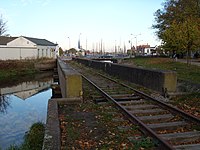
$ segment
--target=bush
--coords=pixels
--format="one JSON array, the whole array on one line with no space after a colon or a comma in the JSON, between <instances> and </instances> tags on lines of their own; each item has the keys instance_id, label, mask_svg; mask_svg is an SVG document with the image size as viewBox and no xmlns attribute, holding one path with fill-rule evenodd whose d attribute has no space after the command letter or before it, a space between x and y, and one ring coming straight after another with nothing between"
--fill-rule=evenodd
<instances>
[{"instance_id":1,"label":"bush","mask_svg":"<svg viewBox=\"0 0 200 150\"><path fill-rule=\"evenodd\" d=\"M44 124L40 122L36 123L34 123L31 127L28 133L25 134L24 139L24 143L20 146L19 147L14 145L12 145L7 149L10 150L41 150L43 145L44 134L45 130Z\"/></svg>"},{"instance_id":2,"label":"bush","mask_svg":"<svg viewBox=\"0 0 200 150\"><path fill-rule=\"evenodd\" d=\"M23 146L22 144L23 149L26 148L24 149L34 150L38 150L42 149L43 144L44 134L45 129L44 128L44 124L39 122L40 123L36 123L31 126L30 130L25 136L25 140Z\"/></svg>"}]
</instances>

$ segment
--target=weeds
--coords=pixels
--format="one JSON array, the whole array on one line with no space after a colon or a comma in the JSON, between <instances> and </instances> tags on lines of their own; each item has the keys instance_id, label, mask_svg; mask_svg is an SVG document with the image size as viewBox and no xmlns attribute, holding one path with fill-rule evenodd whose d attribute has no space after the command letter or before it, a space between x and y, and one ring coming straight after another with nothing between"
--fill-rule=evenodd
<instances>
[{"instance_id":1,"label":"weeds","mask_svg":"<svg viewBox=\"0 0 200 150\"><path fill-rule=\"evenodd\" d=\"M38 123L34 123L31 127L28 133L26 134L25 134L24 138L24 142L23 144L19 146L13 145L12 145L6 150L38 150L42 149L43 144L44 134L45 128L43 123L39 122Z\"/></svg>"},{"instance_id":2,"label":"weeds","mask_svg":"<svg viewBox=\"0 0 200 150\"><path fill-rule=\"evenodd\" d=\"M7 80L10 81L10 80L15 81L19 79L19 78L23 78L23 76L27 75L31 76L36 73L38 72L34 67L34 62L33 60L25 61L9 60L7 61L0 61L0 81L5 82L3 81L7 82Z\"/></svg>"},{"instance_id":3,"label":"weeds","mask_svg":"<svg viewBox=\"0 0 200 150\"><path fill-rule=\"evenodd\" d=\"M198 66L191 65L189 66L186 64L178 62L176 62L169 58L133 58L135 59L131 59L124 61L127 62L128 62L137 66L141 66L147 68L155 69L168 70L176 71L178 79L189 81L196 83L200 83L200 67Z\"/></svg>"}]
</instances>

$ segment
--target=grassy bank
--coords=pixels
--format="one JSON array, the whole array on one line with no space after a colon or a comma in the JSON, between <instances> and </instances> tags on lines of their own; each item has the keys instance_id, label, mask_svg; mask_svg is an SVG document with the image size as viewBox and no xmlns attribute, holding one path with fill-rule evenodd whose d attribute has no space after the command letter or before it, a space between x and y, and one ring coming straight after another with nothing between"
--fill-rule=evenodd
<instances>
[{"instance_id":1,"label":"grassy bank","mask_svg":"<svg viewBox=\"0 0 200 150\"><path fill-rule=\"evenodd\" d=\"M187 66L187 64L179 62L175 62L173 59L167 58L136 58L132 59L128 59L124 61L124 63L129 64L135 65L137 66L141 66L145 68L154 68L164 70L169 70L176 71L178 79L179 79L192 82L195 83L199 83L200 85L200 67L198 66L193 65Z\"/></svg>"},{"instance_id":2,"label":"grassy bank","mask_svg":"<svg viewBox=\"0 0 200 150\"><path fill-rule=\"evenodd\" d=\"M35 68L34 65L36 61L32 60L25 60L21 61L17 60L12 60L2 61L1 59L0 64L0 80L1 84L5 83L12 82L16 81L22 78L24 78L24 76L31 76L38 72Z\"/></svg>"},{"instance_id":3,"label":"grassy bank","mask_svg":"<svg viewBox=\"0 0 200 150\"><path fill-rule=\"evenodd\" d=\"M18 146L11 146L6 150L41 150L43 145L44 134L45 130L44 124L39 122L40 123L36 123L32 125L29 131L25 136L24 139L24 143L22 145Z\"/></svg>"}]
</instances>

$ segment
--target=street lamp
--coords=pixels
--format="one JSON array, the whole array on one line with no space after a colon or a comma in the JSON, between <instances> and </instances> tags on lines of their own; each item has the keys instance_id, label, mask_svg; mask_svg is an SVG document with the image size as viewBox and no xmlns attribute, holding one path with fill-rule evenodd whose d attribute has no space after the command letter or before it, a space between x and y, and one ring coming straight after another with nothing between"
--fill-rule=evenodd
<instances>
[{"instance_id":1,"label":"street lamp","mask_svg":"<svg viewBox=\"0 0 200 150\"><path fill-rule=\"evenodd\" d=\"M133 54L132 47L132 36L130 39L131 48L130 51L131 49L130 53L130 57L132 57L132 52ZM133 36L133 34L130 35Z\"/></svg>"},{"instance_id":2,"label":"street lamp","mask_svg":"<svg viewBox=\"0 0 200 150\"><path fill-rule=\"evenodd\" d=\"M131 48L132 51L132 38L130 38ZM133 35L132 33L131 36Z\"/></svg>"},{"instance_id":3,"label":"street lamp","mask_svg":"<svg viewBox=\"0 0 200 150\"><path fill-rule=\"evenodd\" d=\"M137 34L137 35L136 34L134 38L136 39L136 47L135 48L137 52L137 36L138 36L142 34Z\"/></svg>"},{"instance_id":4,"label":"street lamp","mask_svg":"<svg viewBox=\"0 0 200 150\"><path fill-rule=\"evenodd\" d=\"M70 48L70 37L68 37L69 41L69 50Z\"/></svg>"},{"instance_id":5,"label":"street lamp","mask_svg":"<svg viewBox=\"0 0 200 150\"><path fill-rule=\"evenodd\" d=\"M78 47L79 49L83 49L81 48L80 39L81 33L79 34Z\"/></svg>"}]
</instances>

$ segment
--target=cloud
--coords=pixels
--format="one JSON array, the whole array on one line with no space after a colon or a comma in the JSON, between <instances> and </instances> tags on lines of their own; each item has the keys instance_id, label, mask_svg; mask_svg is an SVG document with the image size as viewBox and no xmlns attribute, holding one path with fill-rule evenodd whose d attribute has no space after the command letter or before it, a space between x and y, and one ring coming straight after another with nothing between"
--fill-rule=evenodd
<instances>
[{"instance_id":1,"label":"cloud","mask_svg":"<svg viewBox=\"0 0 200 150\"><path fill-rule=\"evenodd\" d=\"M24 6L30 5L34 3L39 4L37 5L45 6L49 4L50 0L20 0L20 3Z\"/></svg>"},{"instance_id":2,"label":"cloud","mask_svg":"<svg viewBox=\"0 0 200 150\"><path fill-rule=\"evenodd\" d=\"M49 4L50 2L50 0L37 0L37 4L38 3L43 6L45 6Z\"/></svg>"},{"instance_id":3,"label":"cloud","mask_svg":"<svg viewBox=\"0 0 200 150\"><path fill-rule=\"evenodd\" d=\"M20 2L21 2L23 6L28 6L26 5L32 4L33 1L31 0L20 0Z\"/></svg>"}]
</instances>

